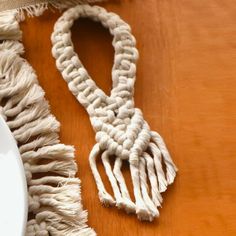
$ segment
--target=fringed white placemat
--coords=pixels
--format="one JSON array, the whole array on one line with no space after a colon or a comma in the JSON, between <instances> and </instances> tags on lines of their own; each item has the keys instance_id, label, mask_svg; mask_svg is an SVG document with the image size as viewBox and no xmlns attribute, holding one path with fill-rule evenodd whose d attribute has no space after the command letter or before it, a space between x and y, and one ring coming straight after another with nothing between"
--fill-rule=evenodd
<instances>
[{"instance_id":1,"label":"fringed white placemat","mask_svg":"<svg viewBox=\"0 0 236 236\"><path fill-rule=\"evenodd\" d=\"M5 119L17 142L24 165L28 188L29 213L30 217L27 224L26 235L29 236L90 236L96 235L93 229L87 227L87 212L83 209L81 201L80 184L80 180L76 177L77 166L74 160L74 148L60 143L59 136L60 124L50 112L49 105L45 98L43 89L39 86L35 72L26 60L21 57L24 52L23 46L20 42L22 33L19 27L19 9L2 12L0 14L0 115Z\"/></svg>"}]
</instances>

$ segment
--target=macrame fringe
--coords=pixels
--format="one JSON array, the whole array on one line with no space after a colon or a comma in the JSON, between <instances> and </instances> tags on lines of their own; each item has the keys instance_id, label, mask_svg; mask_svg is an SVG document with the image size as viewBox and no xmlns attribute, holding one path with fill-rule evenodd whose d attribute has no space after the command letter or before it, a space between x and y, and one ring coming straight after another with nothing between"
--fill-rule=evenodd
<instances>
[{"instance_id":1,"label":"macrame fringe","mask_svg":"<svg viewBox=\"0 0 236 236\"><path fill-rule=\"evenodd\" d=\"M12 40L10 39L16 40L20 40L22 36L22 33L19 27L19 25L17 21L16 22L17 11L15 10L16 11L6 12L0 12L0 40Z\"/></svg>"},{"instance_id":2,"label":"macrame fringe","mask_svg":"<svg viewBox=\"0 0 236 236\"><path fill-rule=\"evenodd\" d=\"M93 148L89 157L90 165L97 185L99 198L101 202L104 206L112 206L116 205L119 209L123 209L128 213L136 213L139 219L151 221L160 215L158 209L161 205L163 200L161 194L167 190L168 185L173 183L178 169L174 164L163 140L157 132L151 131L151 137L149 143L142 153L139 154L140 160L132 162L132 160L129 161L130 166L131 176L137 175L138 179L133 178L134 193L137 199L135 203L131 200L130 196L121 168L124 161L120 155L116 156L113 170L109 159L114 159L114 153L109 154L109 150L114 149L114 143L107 144L107 146L105 150L100 147L99 141ZM107 192L97 168L96 160L100 155L105 169L105 170L113 190L115 199ZM139 144L141 149L146 146L141 141ZM149 190L149 183L151 188Z\"/></svg>"},{"instance_id":3,"label":"macrame fringe","mask_svg":"<svg viewBox=\"0 0 236 236\"><path fill-rule=\"evenodd\" d=\"M74 158L74 148L60 143L58 134L61 126L54 116L50 114L49 106L44 96L44 92L38 84L37 78L35 73L31 67L20 55L24 52L23 45L17 41L21 39L21 32L16 18L18 10L8 11L0 14L0 39L5 40L0 43L0 115L4 117L16 140L23 160L28 187L29 200L29 213L34 217L28 221L26 233L27 236L34 236L38 235L43 236L80 236L91 236L96 235L94 231L87 226L87 212L83 210L81 202L80 181L76 176L77 167Z\"/></svg>"}]
</instances>

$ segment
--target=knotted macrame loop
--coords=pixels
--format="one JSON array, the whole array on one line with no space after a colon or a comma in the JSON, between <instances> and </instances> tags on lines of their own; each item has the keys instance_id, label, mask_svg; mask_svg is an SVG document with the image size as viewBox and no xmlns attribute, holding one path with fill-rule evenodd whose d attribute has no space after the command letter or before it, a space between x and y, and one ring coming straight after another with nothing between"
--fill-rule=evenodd
<instances>
[{"instance_id":1,"label":"knotted macrame loop","mask_svg":"<svg viewBox=\"0 0 236 236\"><path fill-rule=\"evenodd\" d=\"M159 215L158 208L161 204L162 198L160 193L165 191L168 185L174 181L177 169L171 158L163 140L159 134L150 130L149 126L143 117L141 110L134 107L134 102L133 97L136 72L136 62L138 58L138 52L135 46L136 42L129 25L119 18L119 16L113 13L109 13L104 9L98 6L80 5L66 11L55 24L54 31L51 38L53 45L52 53L56 60L56 64L66 82L68 83L69 88L78 100L86 109L90 117L91 123L96 133L96 143L91 152L89 158L91 168L96 182L101 202L106 205L111 205L116 204L118 208L122 208L129 212L135 212L141 220L152 220ZM71 38L71 28L75 20L81 17L86 17L99 22L108 29L114 37L112 43L115 50L114 64L112 70L112 74L113 86L109 97L94 83L75 52ZM130 165L130 170L134 189L135 203L131 200L121 169L124 160L128 160ZM107 192L101 178L96 165L96 159L100 154L103 163L114 193L115 199ZM115 158L114 166L112 170L110 162L110 158ZM148 179L151 187L151 191L149 191Z\"/></svg>"}]
</instances>

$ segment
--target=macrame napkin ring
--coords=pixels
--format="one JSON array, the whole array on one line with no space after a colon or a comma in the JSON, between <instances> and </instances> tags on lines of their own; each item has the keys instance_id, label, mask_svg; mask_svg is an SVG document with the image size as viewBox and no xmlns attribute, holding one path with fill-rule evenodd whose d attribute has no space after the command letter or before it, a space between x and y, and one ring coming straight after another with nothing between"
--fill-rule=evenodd
<instances>
[{"instance_id":1,"label":"macrame napkin ring","mask_svg":"<svg viewBox=\"0 0 236 236\"><path fill-rule=\"evenodd\" d=\"M150 130L149 126L143 117L141 110L134 107L133 93L136 74L136 62L138 58L138 52L135 46L135 39L131 32L130 26L113 13L109 13L104 9L98 6L80 5L66 11L58 20L55 25L51 39L53 44L52 53L56 60L56 64L63 77L68 84L70 90L87 111L90 117L91 123L96 133L96 143L91 152L89 158L90 164L96 183L100 200L105 205L115 205L119 208L123 208L128 212L135 212L140 220L147 220L151 221L159 215L158 207L160 207L162 202L161 192L164 192L169 184L173 183L177 169L172 160L164 142L160 135L156 132ZM115 53L114 64L112 70L113 87L109 97L100 89L99 89L86 70L75 52L71 38L71 28L75 20L81 17L86 17L102 23L104 27L108 28L114 37L113 42ZM96 164L96 159L100 154L107 175L111 184L114 194L115 200L106 190L99 173ZM134 190L135 203L132 201L123 176L121 168L124 161L128 161ZM110 158L115 158L114 167L112 170L110 162ZM151 189L149 194L148 177Z\"/></svg>"}]
</instances>

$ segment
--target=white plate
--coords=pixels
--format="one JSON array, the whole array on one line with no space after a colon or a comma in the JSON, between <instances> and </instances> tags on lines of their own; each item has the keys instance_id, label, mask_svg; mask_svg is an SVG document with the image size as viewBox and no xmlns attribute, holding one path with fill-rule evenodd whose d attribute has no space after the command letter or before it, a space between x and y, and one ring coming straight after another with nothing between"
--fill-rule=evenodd
<instances>
[{"instance_id":1,"label":"white plate","mask_svg":"<svg viewBox=\"0 0 236 236\"><path fill-rule=\"evenodd\" d=\"M0 115L0 236L24 236L26 227L28 209L27 198L27 186L25 176L24 169L18 148L15 140L4 119Z\"/></svg>"}]
</instances>

